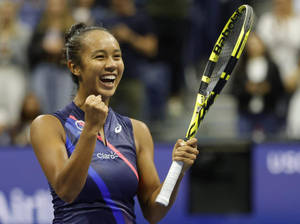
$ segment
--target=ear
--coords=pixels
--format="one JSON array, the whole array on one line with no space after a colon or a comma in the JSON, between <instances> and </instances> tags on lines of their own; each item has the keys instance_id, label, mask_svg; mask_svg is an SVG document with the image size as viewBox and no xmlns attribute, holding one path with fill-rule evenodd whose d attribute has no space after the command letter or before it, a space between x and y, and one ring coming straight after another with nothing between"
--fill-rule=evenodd
<instances>
[{"instance_id":1,"label":"ear","mask_svg":"<svg viewBox=\"0 0 300 224\"><path fill-rule=\"evenodd\" d=\"M80 74L80 70L79 66L74 64L71 60L67 60L69 61L67 63L68 67L72 73L73 74L77 76L81 75Z\"/></svg>"}]
</instances>

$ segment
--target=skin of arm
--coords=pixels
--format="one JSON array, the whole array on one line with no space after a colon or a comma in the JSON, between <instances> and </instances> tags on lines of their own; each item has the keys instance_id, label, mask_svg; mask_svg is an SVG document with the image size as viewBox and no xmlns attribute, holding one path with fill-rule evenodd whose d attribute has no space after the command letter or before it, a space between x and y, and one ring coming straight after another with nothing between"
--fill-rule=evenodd
<instances>
[{"instance_id":1,"label":"skin of arm","mask_svg":"<svg viewBox=\"0 0 300 224\"><path fill-rule=\"evenodd\" d=\"M166 207L155 202L155 200L161 189L162 185L158 176L154 163L154 147L151 135L149 130L145 124L141 122L136 120L132 120L136 145L137 153L137 160L138 170L140 178L138 192L138 199L144 216L151 224L156 223L163 218L171 207L175 200L179 187L179 185L183 177L186 170L192 165L198 154L197 145L197 140L194 138L190 140L186 143L182 140L178 140L174 147L173 152L173 160L180 160L184 162L184 167L182 172L176 184L170 199L170 204Z\"/></svg>"},{"instance_id":2,"label":"skin of arm","mask_svg":"<svg viewBox=\"0 0 300 224\"><path fill-rule=\"evenodd\" d=\"M69 203L75 200L75 199L81 191L86 181L88 170L94 150L99 129L106 118L108 110L101 102L101 97L92 96L87 98L86 104L85 125L72 155L68 157L65 145L66 138L64 129L58 119L51 115L42 115L36 118L32 123L30 133L32 146L40 164L49 182L59 197L63 200Z\"/></svg>"}]
</instances>

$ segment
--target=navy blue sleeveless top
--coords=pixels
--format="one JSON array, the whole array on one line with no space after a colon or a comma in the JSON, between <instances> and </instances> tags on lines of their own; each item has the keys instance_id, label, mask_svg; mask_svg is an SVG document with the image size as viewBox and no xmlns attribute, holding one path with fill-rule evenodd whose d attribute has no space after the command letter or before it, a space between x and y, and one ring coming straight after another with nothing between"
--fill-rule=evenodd
<instances>
[{"instance_id":1,"label":"navy blue sleeveless top","mask_svg":"<svg viewBox=\"0 0 300 224\"><path fill-rule=\"evenodd\" d=\"M134 197L137 191L139 178L137 171L136 151L134 141L132 124L129 118L119 115L110 108L108 114L104 127L107 147L103 142L100 136L97 137L96 145L88 172L88 176L85 184L82 190L76 199L71 203L67 203L61 200L50 185L50 188L53 199L54 217L53 223L58 224L66 223L79 224L94 224L98 223L117 224L122 224L135 223L134 202ZM61 122L65 130L66 136L66 148L69 157L75 149L75 146L79 138L84 125L84 112L72 102L62 110L55 113L54 114Z\"/></svg>"}]
</instances>

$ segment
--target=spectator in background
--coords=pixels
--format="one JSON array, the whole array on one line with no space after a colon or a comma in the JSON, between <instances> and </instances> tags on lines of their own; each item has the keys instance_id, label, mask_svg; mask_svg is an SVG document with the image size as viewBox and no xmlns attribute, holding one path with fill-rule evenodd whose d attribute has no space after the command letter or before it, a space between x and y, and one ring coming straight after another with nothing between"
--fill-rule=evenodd
<instances>
[{"instance_id":1,"label":"spectator in background","mask_svg":"<svg viewBox=\"0 0 300 224\"><path fill-rule=\"evenodd\" d=\"M292 97L291 98L288 110L287 123L287 137L292 139L296 139L299 140L300 138L300 87L300 58L299 56L298 67L292 73L289 85L291 89L295 91Z\"/></svg>"},{"instance_id":2,"label":"spectator in background","mask_svg":"<svg viewBox=\"0 0 300 224\"><path fill-rule=\"evenodd\" d=\"M2 0L0 4L0 80L0 134L6 132L5 130L13 125L17 122L22 103L23 98L26 88L26 73L27 69L26 52L31 33L28 27L20 22L18 16L18 6L14 1Z\"/></svg>"},{"instance_id":3,"label":"spectator in background","mask_svg":"<svg viewBox=\"0 0 300 224\"><path fill-rule=\"evenodd\" d=\"M261 16L258 22L257 31L262 40L264 41L273 60L279 67L281 78L288 92L289 90L287 83L289 79L291 74L297 67L298 57L298 53L300 49L300 16L294 12L293 4L293 0L273 0L273 12L267 12Z\"/></svg>"},{"instance_id":4,"label":"spectator in background","mask_svg":"<svg viewBox=\"0 0 300 224\"><path fill-rule=\"evenodd\" d=\"M280 108L281 118L285 125L285 119L287 115L288 102L293 92L293 88L289 87L292 72L297 68L298 57L298 53L300 49L300 18L299 14L295 13L293 5L293 0L273 0L273 7L271 12L267 12L261 15L260 19L258 21L257 31L259 35L267 47L268 50L272 59L277 65L279 68L281 79L285 88L285 94L282 95L281 100L281 106Z\"/></svg>"},{"instance_id":5,"label":"spectator in background","mask_svg":"<svg viewBox=\"0 0 300 224\"><path fill-rule=\"evenodd\" d=\"M0 114L0 146L5 146L10 144L11 142L9 130L9 126L7 124L7 117L6 119L7 114L3 111L1 109Z\"/></svg>"},{"instance_id":6,"label":"spectator in background","mask_svg":"<svg viewBox=\"0 0 300 224\"><path fill-rule=\"evenodd\" d=\"M13 145L22 146L26 146L30 144L30 127L31 123L37 116L41 114L40 105L38 98L32 93L28 93L24 98L22 107L19 120L17 124L12 128L11 133L11 142Z\"/></svg>"},{"instance_id":7,"label":"spectator in background","mask_svg":"<svg viewBox=\"0 0 300 224\"><path fill-rule=\"evenodd\" d=\"M283 87L278 68L275 63L273 63L266 50L264 44L258 36L253 32L249 37L245 50L245 54L242 59L235 72L237 74L233 76L232 90L238 101L239 118L238 125L238 130L241 137L254 138L254 140L263 140L255 137L274 137L278 133L280 125L276 112L279 97L283 91Z\"/></svg>"},{"instance_id":8,"label":"spectator in background","mask_svg":"<svg viewBox=\"0 0 300 224\"><path fill-rule=\"evenodd\" d=\"M29 49L29 58L32 71L32 86L33 90L38 97L41 104L42 111L45 113L49 113L55 111L71 99L73 84L69 72L62 63L62 50L64 46L64 34L68 27L69 27L73 24L74 20L70 11L66 0L47 0L45 8L43 12L42 17L34 32Z\"/></svg>"},{"instance_id":9,"label":"spectator in background","mask_svg":"<svg viewBox=\"0 0 300 224\"><path fill-rule=\"evenodd\" d=\"M296 12L299 13L300 13L300 1L298 0L293 0L294 7Z\"/></svg>"},{"instance_id":10,"label":"spectator in background","mask_svg":"<svg viewBox=\"0 0 300 224\"><path fill-rule=\"evenodd\" d=\"M72 10L73 18L74 18L76 22L82 22L86 24L93 25L97 22L96 21L100 22L104 19L109 16L109 10L108 10L104 7L95 4L95 0L75 0L74 2L73 0Z\"/></svg>"},{"instance_id":11,"label":"spectator in background","mask_svg":"<svg viewBox=\"0 0 300 224\"><path fill-rule=\"evenodd\" d=\"M149 0L147 3L147 9L154 22L157 33L159 46L158 51L158 59L164 62L170 67L171 77L170 95L168 103L168 110L170 115L177 116L183 112L183 107L181 99L181 96L184 78L184 62L183 58L185 38L187 34L187 20L188 10L190 5L188 0Z\"/></svg>"},{"instance_id":12,"label":"spectator in background","mask_svg":"<svg viewBox=\"0 0 300 224\"><path fill-rule=\"evenodd\" d=\"M164 112L166 101L168 94L168 68L162 63L155 60L158 48L158 42L153 25L151 20L144 11L137 8L133 0L112 0L111 5L112 15L104 21L104 25L110 29L119 42L126 67L123 78L123 85L118 89L116 98L112 103L117 111L151 122L158 120L164 116Z\"/></svg>"},{"instance_id":13,"label":"spectator in background","mask_svg":"<svg viewBox=\"0 0 300 224\"><path fill-rule=\"evenodd\" d=\"M20 19L32 29L30 30L34 30L40 18L44 5L45 0L20 0L20 9L19 11Z\"/></svg>"}]
</instances>

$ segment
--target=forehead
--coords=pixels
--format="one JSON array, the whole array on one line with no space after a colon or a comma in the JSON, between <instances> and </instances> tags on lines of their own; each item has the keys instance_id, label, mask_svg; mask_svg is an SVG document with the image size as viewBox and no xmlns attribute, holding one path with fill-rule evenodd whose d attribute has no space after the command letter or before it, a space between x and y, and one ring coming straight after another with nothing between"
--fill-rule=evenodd
<instances>
[{"instance_id":1,"label":"forehead","mask_svg":"<svg viewBox=\"0 0 300 224\"><path fill-rule=\"evenodd\" d=\"M105 50L120 50L119 44L118 43L116 39L109 33L105 31L99 30L94 30L87 32L84 36L82 40L83 47L85 51Z\"/></svg>"}]
</instances>

